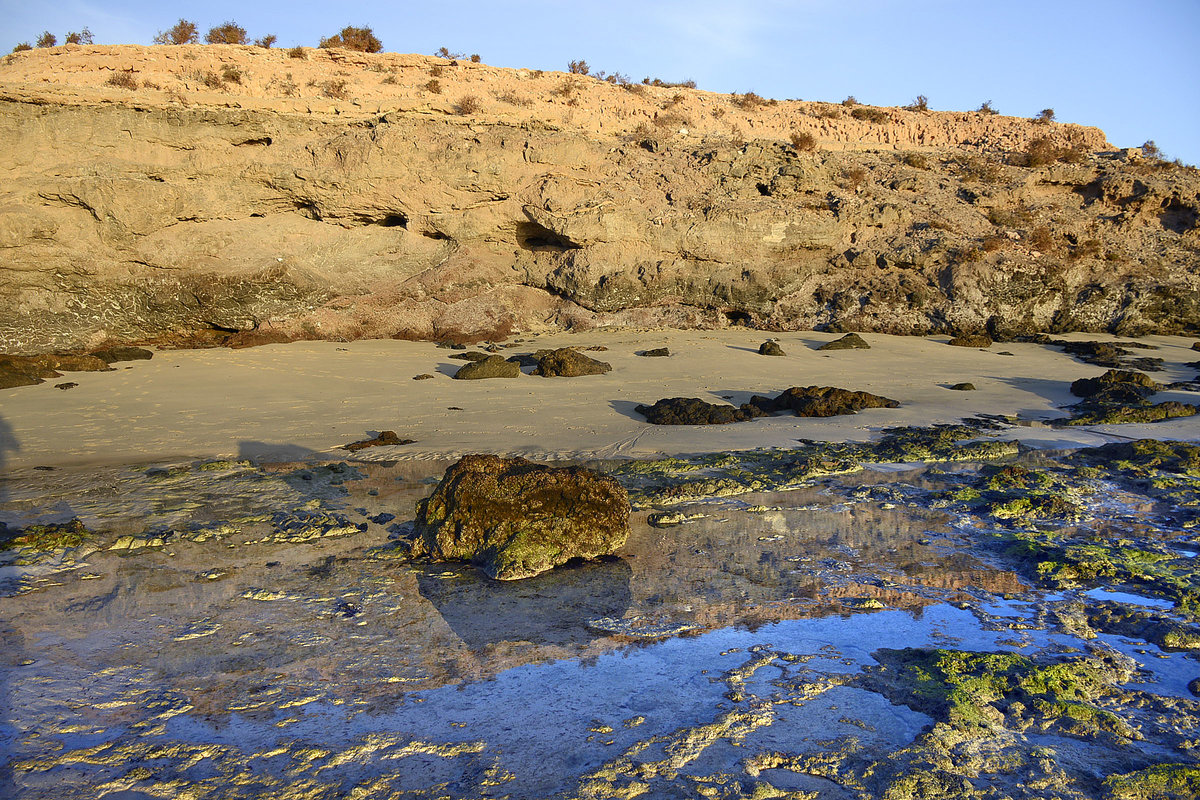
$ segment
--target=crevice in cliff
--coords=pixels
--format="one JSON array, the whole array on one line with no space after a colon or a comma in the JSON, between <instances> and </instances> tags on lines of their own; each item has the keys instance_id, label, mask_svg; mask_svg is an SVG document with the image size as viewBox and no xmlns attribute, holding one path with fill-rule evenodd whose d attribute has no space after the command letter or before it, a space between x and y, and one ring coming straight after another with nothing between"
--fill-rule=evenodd
<instances>
[{"instance_id":1,"label":"crevice in cliff","mask_svg":"<svg viewBox=\"0 0 1200 800\"><path fill-rule=\"evenodd\" d=\"M580 249L580 245L561 235L531 220L519 222L516 227L516 236L517 244L523 249L533 252L563 252L569 250Z\"/></svg>"},{"instance_id":2,"label":"crevice in cliff","mask_svg":"<svg viewBox=\"0 0 1200 800\"><path fill-rule=\"evenodd\" d=\"M273 142L272 138L268 136L264 136L262 137L252 138L232 143L234 147L251 146L270 146Z\"/></svg>"}]
</instances>

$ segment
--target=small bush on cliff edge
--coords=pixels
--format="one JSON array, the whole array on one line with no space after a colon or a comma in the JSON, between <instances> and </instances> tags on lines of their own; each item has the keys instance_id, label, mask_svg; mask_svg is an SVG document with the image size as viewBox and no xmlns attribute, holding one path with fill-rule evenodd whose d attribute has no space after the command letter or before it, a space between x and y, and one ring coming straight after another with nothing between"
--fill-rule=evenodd
<instances>
[{"instance_id":1,"label":"small bush on cliff edge","mask_svg":"<svg viewBox=\"0 0 1200 800\"><path fill-rule=\"evenodd\" d=\"M382 43L373 33L371 27L359 27L347 26L335 35L321 40L319 44L320 49L341 48L368 53L377 53L382 51L383 47Z\"/></svg>"},{"instance_id":2,"label":"small bush on cliff edge","mask_svg":"<svg viewBox=\"0 0 1200 800\"><path fill-rule=\"evenodd\" d=\"M816 138L810 132L804 132L800 133L793 133L790 138L790 142L793 148L798 151L815 151L817 144Z\"/></svg>"},{"instance_id":3,"label":"small bush on cliff edge","mask_svg":"<svg viewBox=\"0 0 1200 800\"><path fill-rule=\"evenodd\" d=\"M181 18L173 27L165 31L160 31L152 40L154 44L167 45L181 45L198 43L198 31L195 23Z\"/></svg>"},{"instance_id":4,"label":"small bush on cliff edge","mask_svg":"<svg viewBox=\"0 0 1200 800\"><path fill-rule=\"evenodd\" d=\"M27 42L22 42L15 45L12 51L14 53L33 50L33 47Z\"/></svg>"},{"instance_id":5,"label":"small bush on cliff edge","mask_svg":"<svg viewBox=\"0 0 1200 800\"><path fill-rule=\"evenodd\" d=\"M247 31L232 21L227 21L219 26L211 28L206 35L205 41L210 44L228 44L243 45L248 44Z\"/></svg>"},{"instance_id":6,"label":"small bush on cliff edge","mask_svg":"<svg viewBox=\"0 0 1200 800\"><path fill-rule=\"evenodd\" d=\"M39 48L47 48L57 46L57 37L49 31L44 31L38 38L35 45Z\"/></svg>"}]
</instances>

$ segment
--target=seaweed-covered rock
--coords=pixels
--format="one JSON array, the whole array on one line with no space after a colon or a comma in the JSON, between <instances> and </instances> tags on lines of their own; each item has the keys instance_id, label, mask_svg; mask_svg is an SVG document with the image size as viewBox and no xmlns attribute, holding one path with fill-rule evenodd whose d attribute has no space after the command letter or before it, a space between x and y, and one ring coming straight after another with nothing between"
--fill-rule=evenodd
<instances>
[{"instance_id":1,"label":"seaweed-covered rock","mask_svg":"<svg viewBox=\"0 0 1200 800\"><path fill-rule=\"evenodd\" d=\"M492 355L482 360L467 363L454 374L454 379L514 378L520 376L520 366L516 363L507 360L499 355Z\"/></svg>"},{"instance_id":2,"label":"seaweed-covered rock","mask_svg":"<svg viewBox=\"0 0 1200 800\"><path fill-rule=\"evenodd\" d=\"M992 346L993 340L989 335L983 334L977 334L973 335L963 335L957 336L949 340L948 344L954 346L970 348L987 348Z\"/></svg>"},{"instance_id":3,"label":"seaweed-covered rock","mask_svg":"<svg viewBox=\"0 0 1200 800\"><path fill-rule=\"evenodd\" d=\"M668 347L660 347L662 348L647 349L636 354L644 357L668 357L671 355Z\"/></svg>"},{"instance_id":4,"label":"seaweed-covered rock","mask_svg":"<svg viewBox=\"0 0 1200 800\"><path fill-rule=\"evenodd\" d=\"M1144 373L1127 370L1110 369L1102 375L1094 378L1083 378L1072 382L1070 389L1073 394L1079 397L1092 397L1120 386L1120 394L1130 394L1138 398L1145 398L1157 392L1161 387Z\"/></svg>"},{"instance_id":5,"label":"seaweed-covered rock","mask_svg":"<svg viewBox=\"0 0 1200 800\"><path fill-rule=\"evenodd\" d=\"M762 411L754 407L744 405L740 408L727 405L712 404L698 398L666 398L655 402L652 406L638 405L635 410L645 416L650 423L661 425L711 425L726 424L745 421L763 415Z\"/></svg>"},{"instance_id":6,"label":"seaweed-covered rock","mask_svg":"<svg viewBox=\"0 0 1200 800\"><path fill-rule=\"evenodd\" d=\"M1144 423L1157 422L1196 415L1200 408L1194 405L1170 401L1163 403L1125 406L1115 405L1083 410L1077 415L1066 421L1067 426L1086 425Z\"/></svg>"},{"instance_id":7,"label":"seaweed-covered rock","mask_svg":"<svg viewBox=\"0 0 1200 800\"><path fill-rule=\"evenodd\" d=\"M145 348L130 346L118 346L92 352L91 356L98 358L109 364L137 360L148 360L153 358L153 351Z\"/></svg>"},{"instance_id":8,"label":"seaweed-covered rock","mask_svg":"<svg viewBox=\"0 0 1200 800\"><path fill-rule=\"evenodd\" d=\"M1073 356L1086 363L1111 368L1139 369L1145 371L1162 371L1163 358L1145 357L1132 358L1131 348L1142 349L1156 349L1155 346L1142 343L1129 342L1070 341L1039 338L1039 342L1059 347L1066 353Z\"/></svg>"},{"instance_id":9,"label":"seaweed-covered rock","mask_svg":"<svg viewBox=\"0 0 1200 800\"><path fill-rule=\"evenodd\" d=\"M376 446L385 446L409 444L415 441L410 439L402 439L393 431L388 430L381 432L373 438L357 441L343 446L343 448L352 452Z\"/></svg>"},{"instance_id":10,"label":"seaweed-covered rock","mask_svg":"<svg viewBox=\"0 0 1200 800\"><path fill-rule=\"evenodd\" d=\"M611 371L611 365L584 355L573 348L562 348L550 352L541 357L537 366L531 374L546 377L575 377L587 375L603 374Z\"/></svg>"},{"instance_id":11,"label":"seaweed-covered rock","mask_svg":"<svg viewBox=\"0 0 1200 800\"><path fill-rule=\"evenodd\" d=\"M778 343L773 340L768 340L760 344L758 351L760 355L773 356L784 356L785 352L781 348Z\"/></svg>"},{"instance_id":12,"label":"seaweed-covered rock","mask_svg":"<svg viewBox=\"0 0 1200 800\"><path fill-rule=\"evenodd\" d=\"M448 357L452 359L474 362L483 361L490 357L488 353L486 353L477 351L455 352Z\"/></svg>"},{"instance_id":13,"label":"seaweed-covered rock","mask_svg":"<svg viewBox=\"0 0 1200 800\"><path fill-rule=\"evenodd\" d=\"M870 349L870 345L860 336L856 333L850 333L838 339L824 344L817 348L818 350L825 351L855 349Z\"/></svg>"},{"instance_id":14,"label":"seaweed-covered rock","mask_svg":"<svg viewBox=\"0 0 1200 800\"><path fill-rule=\"evenodd\" d=\"M827 417L854 413L867 408L896 408L901 404L897 401L865 392L829 387L791 387L775 398L753 396L748 405L757 408L765 414L771 414L787 410L793 411L799 417Z\"/></svg>"},{"instance_id":15,"label":"seaweed-covered rock","mask_svg":"<svg viewBox=\"0 0 1200 800\"><path fill-rule=\"evenodd\" d=\"M519 458L505 458L489 455L471 455L450 466L433 494L418 504L413 554L440 560L460 560L470 562L494 580L511 580L534 576L575 559L590 559L612 553L623 545L628 537L630 505L626 491L615 479L584 468L550 468Z\"/></svg>"},{"instance_id":16,"label":"seaweed-covered rock","mask_svg":"<svg viewBox=\"0 0 1200 800\"><path fill-rule=\"evenodd\" d=\"M950 386L949 389L957 391L973 391L977 389L974 384L969 382L962 382Z\"/></svg>"}]
</instances>

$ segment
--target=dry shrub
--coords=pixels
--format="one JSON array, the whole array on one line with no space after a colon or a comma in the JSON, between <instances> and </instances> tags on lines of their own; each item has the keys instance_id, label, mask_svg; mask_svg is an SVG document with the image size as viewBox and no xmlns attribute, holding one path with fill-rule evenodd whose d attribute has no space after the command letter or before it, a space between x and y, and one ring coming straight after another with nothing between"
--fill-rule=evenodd
<instances>
[{"instance_id":1,"label":"dry shrub","mask_svg":"<svg viewBox=\"0 0 1200 800\"><path fill-rule=\"evenodd\" d=\"M435 79L432 79L424 84L424 88L429 92L433 94L441 94L442 88L441 82Z\"/></svg>"},{"instance_id":2,"label":"dry shrub","mask_svg":"<svg viewBox=\"0 0 1200 800\"><path fill-rule=\"evenodd\" d=\"M285 96L299 96L299 89L293 78L292 73L288 72L283 79L276 79L272 82L277 88L279 92Z\"/></svg>"},{"instance_id":3,"label":"dry shrub","mask_svg":"<svg viewBox=\"0 0 1200 800\"><path fill-rule=\"evenodd\" d=\"M205 87L212 89L219 89L223 87L222 79L215 73L210 71L210 72L197 73L196 77Z\"/></svg>"},{"instance_id":4,"label":"dry shrub","mask_svg":"<svg viewBox=\"0 0 1200 800\"><path fill-rule=\"evenodd\" d=\"M481 56L478 54L472 54L470 57L470 63L481 63Z\"/></svg>"},{"instance_id":5,"label":"dry shrub","mask_svg":"<svg viewBox=\"0 0 1200 800\"><path fill-rule=\"evenodd\" d=\"M158 84L148 79L144 79L141 85L143 89L160 90L162 87Z\"/></svg>"},{"instance_id":6,"label":"dry shrub","mask_svg":"<svg viewBox=\"0 0 1200 800\"><path fill-rule=\"evenodd\" d=\"M35 45L39 48L49 48L57 45L57 37L49 31L44 31L38 38Z\"/></svg>"},{"instance_id":7,"label":"dry shrub","mask_svg":"<svg viewBox=\"0 0 1200 800\"><path fill-rule=\"evenodd\" d=\"M891 118L887 112L880 108L861 106L855 106L851 112L851 116L855 119L880 124L889 122Z\"/></svg>"},{"instance_id":8,"label":"dry shrub","mask_svg":"<svg viewBox=\"0 0 1200 800\"><path fill-rule=\"evenodd\" d=\"M382 42L374 35L370 27L359 27L347 26L335 35L320 40L319 47L324 49L339 48L369 53L377 53L383 50Z\"/></svg>"},{"instance_id":9,"label":"dry shrub","mask_svg":"<svg viewBox=\"0 0 1200 800\"><path fill-rule=\"evenodd\" d=\"M93 44L93 34L86 26L77 32L69 32L65 38L65 44L85 45L89 45Z\"/></svg>"},{"instance_id":10,"label":"dry shrub","mask_svg":"<svg viewBox=\"0 0 1200 800\"><path fill-rule=\"evenodd\" d=\"M32 50L34 48L27 42L22 42L15 45L12 51L14 53L28 51Z\"/></svg>"},{"instance_id":11,"label":"dry shrub","mask_svg":"<svg viewBox=\"0 0 1200 800\"><path fill-rule=\"evenodd\" d=\"M981 106L977 109L978 113L989 115L994 115L998 113L992 106L991 101L989 100L982 103Z\"/></svg>"},{"instance_id":12,"label":"dry shrub","mask_svg":"<svg viewBox=\"0 0 1200 800\"><path fill-rule=\"evenodd\" d=\"M814 151L817 145L817 141L813 134L806 132L793 132L790 137L790 142L793 148L798 151L809 152Z\"/></svg>"},{"instance_id":13,"label":"dry shrub","mask_svg":"<svg viewBox=\"0 0 1200 800\"><path fill-rule=\"evenodd\" d=\"M277 36L270 34L255 40L254 44L265 49L271 49L277 40Z\"/></svg>"},{"instance_id":14,"label":"dry shrub","mask_svg":"<svg viewBox=\"0 0 1200 800\"><path fill-rule=\"evenodd\" d=\"M929 110L927 97L924 95L918 95L912 103L906 107L907 111L924 112Z\"/></svg>"},{"instance_id":15,"label":"dry shrub","mask_svg":"<svg viewBox=\"0 0 1200 800\"><path fill-rule=\"evenodd\" d=\"M444 72L444 67L441 65L434 65L429 68L428 72L431 77L439 77L443 76Z\"/></svg>"},{"instance_id":16,"label":"dry shrub","mask_svg":"<svg viewBox=\"0 0 1200 800\"><path fill-rule=\"evenodd\" d=\"M382 84L387 85L394 85L399 83L395 74L389 74L382 80Z\"/></svg>"},{"instance_id":17,"label":"dry shrub","mask_svg":"<svg viewBox=\"0 0 1200 800\"><path fill-rule=\"evenodd\" d=\"M993 208L988 210L987 215L990 222L998 227L1014 228L1020 228L1028 226L1033 222L1034 216L1028 209L1022 207L1017 209Z\"/></svg>"},{"instance_id":18,"label":"dry shrub","mask_svg":"<svg viewBox=\"0 0 1200 800\"><path fill-rule=\"evenodd\" d=\"M1047 226L1040 226L1030 231L1027 238L1029 244L1033 249L1045 253L1052 251L1055 247L1055 240L1053 234Z\"/></svg>"},{"instance_id":19,"label":"dry shrub","mask_svg":"<svg viewBox=\"0 0 1200 800\"><path fill-rule=\"evenodd\" d=\"M211 28L205 36L205 41L210 44L226 44L243 45L248 44L248 40L246 30L232 21L227 21L219 26Z\"/></svg>"},{"instance_id":20,"label":"dry shrub","mask_svg":"<svg viewBox=\"0 0 1200 800\"><path fill-rule=\"evenodd\" d=\"M858 102L855 97L856 96L850 95L842 101L842 105L846 107L853 107L858 105Z\"/></svg>"},{"instance_id":21,"label":"dry shrub","mask_svg":"<svg viewBox=\"0 0 1200 800\"><path fill-rule=\"evenodd\" d=\"M497 99L503 102L516 106L526 107L531 105L532 101L528 98L510 91L498 95Z\"/></svg>"},{"instance_id":22,"label":"dry shrub","mask_svg":"<svg viewBox=\"0 0 1200 800\"><path fill-rule=\"evenodd\" d=\"M836 106L828 104L820 106L815 115L823 119L837 119L841 117L841 111Z\"/></svg>"},{"instance_id":23,"label":"dry shrub","mask_svg":"<svg viewBox=\"0 0 1200 800\"><path fill-rule=\"evenodd\" d=\"M984 238L982 242L982 250L988 253L995 252L1004 248L1009 240L1006 236L998 235L992 235Z\"/></svg>"},{"instance_id":24,"label":"dry shrub","mask_svg":"<svg viewBox=\"0 0 1200 800\"><path fill-rule=\"evenodd\" d=\"M767 100L753 92L749 92L739 95L733 95L733 104L744 110L752 111L757 109L762 106L767 104Z\"/></svg>"},{"instance_id":25,"label":"dry shrub","mask_svg":"<svg viewBox=\"0 0 1200 800\"><path fill-rule=\"evenodd\" d=\"M324 96L333 99L344 100L349 99L349 95L347 91L347 81L343 79L329 79L317 84Z\"/></svg>"},{"instance_id":26,"label":"dry shrub","mask_svg":"<svg viewBox=\"0 0 1200 800\"><path fill-rule=\"evenodd\" d=\"M106 81L106 85L112 86L129 90L135 90L139 88L139 84L132 71L121 71L113 73Z\"/></svg>"},{"instance_id":27,"label":"dry shrub","mask_svg":"<svg viewBox=\"0 0 1200 800\"><path fill-rule=\"evenodd\" d=\"M1054 121L1055 117L1055 111L1051 108L1046 108L1039 112L1039 114L1034 118L1034 122L1040 124L1048 124Z\"/></svg>"},{"instance_id":28,"label":"dry shrub","mask_svg":"<svg viewBox=\"0 0 1200 800\"><path fill-rule=\"evenodd\" d=\"M868 177L868 172L864 167L858 166L846 169L842 173L842 182L845 187L852 190L856 190L864 184Z\"/></svg>"},{"instance_id":29,"label":"dry shrub","mask_svg":"<svg viewBox=\"0 0 1200 800\"><path fill-rule=\"evenodd\" d=\"M1029 167L1040 167L1057 161L1061 150L1049 138L1039 137L1028 142L1025 153L1025 165Z\"/></svg>"},{"instance_id":30,"label":"dry shrub","mask_svg":"<svg viewBox=\"0 0 1200 800\"><path fill-rule=\"evenodd\" d=\"M1100 241L1093 238L1084 241L1071 250L1070 255L1071 259L1098 258L1102 255L1102 247Z\"/></svg>"},{"instance_id":31,"label":"dry shrub","mask_svg":"<svg viewBox=\"0 0 1200 800\"><path fill-rule=\"evenodd\" d=\"M297 59L307 59L307 50L302 46L297 45L289 49L287 53L290 58Z\"/></svg>"},{"instance_id":32,"label":"dry shrub","mask_svg":"<svg viewBox=\"0 0 1200 800\"><path fill-rule=\"evenodd\" d=\"M676 112L667 112L660 114L656 114L653 121L655 126L660 128L676 130L689 126L691 122L690 118L683 114Z\"/></svg>"},{"instance_id":33,"label":"dry shrub","mask_svg":"<svg viewBox=\"0 0 1200 800\"><path fill-rule=\"evenodd\" d=\"M478 97L474 95L464 95L456 104L455 108L458 114L465 116L469 116L478 113L482 107L482 103Z\"/></svg>"},{"instance_id":34,"label":"dry shrub","mask_svg":"<svg viewBox=\"0 0 1200 800\"><path fill-rule=\"evenodd\" d=\"M242 73L237 67L231 64L227 64L222 67L221 76L222 82L241 84L242 80Z\"/></svg>"},{"instance_id":35,"label":"dry shrub","mask_svg":"<svg viewBox=\"0 0 1200 800\"><path fill-rule=\"evenodd\" d=\"M905 165L917 169L926 170L930 167L927 157L922 153L910 152L905 154L902 160Z\"/></svg>"},{"instance_id":36,"label":"dry shrub","mask_svg":"<svg viewBox=\"0 0 1200 800\"><path fill-rule=\"evenodd\" d=\"M173 27L165 31L160 31L153 39L153 44L170 45L181 45L198 43L198 30L195 23L181 18Z\"/></svg>"},{"instance_id":37,"label":"dry shrub","mask_svg":"<svg viewBox=\"0 0 1200 800\"><path fill-rule=\"evenodd\" d=\"M967 156L960 159L959 163L962 170L962 181L977 181L987 183L993 183L1003 179L1003 170L999 164L983 156Z\"/></svg>"}]
</instances>

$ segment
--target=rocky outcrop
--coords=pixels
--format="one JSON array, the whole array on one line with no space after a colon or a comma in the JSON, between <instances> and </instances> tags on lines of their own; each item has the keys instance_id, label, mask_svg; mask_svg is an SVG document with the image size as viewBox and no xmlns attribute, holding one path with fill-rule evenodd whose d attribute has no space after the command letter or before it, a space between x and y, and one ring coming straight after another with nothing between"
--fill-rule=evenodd
<instances>
[{"instance_id":1,"label":"rocky outcrop","mask_svg":"<svg viewBox=\"0 0 1200 800\"><path fill-rule=\"evenodd\" d=\"M499 355L491 355L481 360L472 360L462 366L452 377L461 380L469 380L495 378L515 378L521 375L519 364L507 360Z\"/></svg>"},{"instance_id":2,"label":"rocky outcrop","mask_svg":"<svg viewBox=\"0 0 1200 800\"><path fill-rule=\"evenodd\" d=\"M830 387L791 387L774 398L753 396L748 405L755 407L765 414L771 414L789 410L802 417L825 417L856 413L861 410L871 408L897 408L900 402L866 392Z\"/></svg>"},{"instance_id":3,"label":"rocky outcrop","mask_svg":"<svg viewBox=\"0 0 1200 800\"><path fill-rule=\"evenodd\" d=\"M604 374L612 370L611 364L587 356L571 348L561 348L547 353L540 358L537 365L530 374L543 377L577 377L588 375Z\"/></svg>"},{"instance_id":4,"label":"rocky outcrop","mask_svg":"<svg viewBox=\"0 0 1200 800\"><path fill-rule=\"evenodd\" d=\"M494 580L511 580L533 576L576 559L592 559L615 552L628 538L630 505L625 489L614 479L584 468L549 468L518 458L507 459L489 455L469 455L450 467L430 497L420 501L414 530L417 537L413 554L439 560L463 560L473 564Z\"/></svg>"},{"instance_id":5,"label":"rocky outcrop","mask_svg":"<svg viewBox=\"0 0 1200 800\"><path fill-rule=\"evenodd\" d=\"M698 90L614 86L591 78L459 64L428 57L309 51L306 60L259 47L67 47L13 54L0 61L0 130L8 152L0 209L0 352L37 353L141 341L245 344L301 338L403 337L476 342L526 331L615 325L718 327L741 323L773 330L829 329L927 334L988 331L994 338L1074 329L1135 334L1200 330L1199 179L1195 171L1111 149L1096 129L981 114L886 110L877 122L856 119L838 105L792 102L758 104ZM1051 143L1063 159L1029 167L1025 151L1039 137ZM812 133L817 149L800 152L787 142L792 132ZM117 71L136 76L135 91L107 85ZM443 93L423 90L436 68ZM460 114L467 95L477 99L478 112Z\"/></svg>"}]
</instances>

